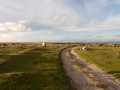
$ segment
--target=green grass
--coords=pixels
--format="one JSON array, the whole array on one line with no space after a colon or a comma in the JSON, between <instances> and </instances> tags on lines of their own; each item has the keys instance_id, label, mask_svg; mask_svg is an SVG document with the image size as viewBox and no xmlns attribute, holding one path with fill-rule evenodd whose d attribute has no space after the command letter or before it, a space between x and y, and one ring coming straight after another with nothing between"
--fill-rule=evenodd
<instances>
[{"instance_id":1,"label":"green grass","mask_svg":"<svg viewBox=\"0 0 120 90\"><path fill-rule=\"evenodd\" d=\"M0 60L8 60L0 65L0 90L74 90L74 89L71 85L70 80L66 75L62 66L60 63L61 62L60 57L60 51L66 46L62 47L62 45L60 48L52 47L53 46L49 47L48 45L47 49L37 48L37 47L29 49L29 48L16 49L12 48L12 50L10 50L2 51L0 54Z\"/></svg>"},{"instance_id":2,"label":"green grass","mask_svg":"<svg viewBox=\"0 0 120 90\"><path fill-rule=\"evenodd\" d=\"M79 50L79 48L75 49L75 52L82 58L88 62L92 63L96 65L105 71L111 74L120 79L120 59L118 55L117 55L119 51L120 53L120 48L118 47L111 47L97 46L92 46L87 49L89 50L83 51Z\"/></svg>"}]
</instances>

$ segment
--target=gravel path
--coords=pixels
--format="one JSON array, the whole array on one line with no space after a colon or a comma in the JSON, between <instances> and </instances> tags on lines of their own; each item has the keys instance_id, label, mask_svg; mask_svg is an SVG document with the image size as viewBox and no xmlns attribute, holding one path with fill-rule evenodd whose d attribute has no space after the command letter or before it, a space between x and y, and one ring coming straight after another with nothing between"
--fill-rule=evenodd
<instances>
[{"instance_id":1,"label":"gravel path","mask_svg":"<svg viewBox=\"0 0 120 90\"><path fill-rule=\"evenodd\" d=\"M120 81L116 79L116 78L111 75L108 74L100 69L94 65L89 63L90 62L87 62L81 58L74 52L74 48L70 49L72 48L68 48L62 51L62 56L63 66L65 69L67 75L71 78L71 82L74 87L78 89L76 90L120 90ZM69 53L69 57L68 55Z\"/></svg>"}]
</instances>

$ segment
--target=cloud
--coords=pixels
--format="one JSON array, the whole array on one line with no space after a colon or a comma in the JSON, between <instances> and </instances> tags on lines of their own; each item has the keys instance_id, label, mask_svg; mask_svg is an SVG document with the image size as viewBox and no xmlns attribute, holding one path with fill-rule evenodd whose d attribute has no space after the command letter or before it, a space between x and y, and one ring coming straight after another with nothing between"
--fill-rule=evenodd
<instances>
[{"instance_id":1,"label":"cloud","mask_svg":"<svg viewBox=\"0 0 120 90\"><path fill-rule=\"evenodd\" d=\"M37 34L40 38L41 37L43 33L43 36L49 34L53 34L53 32L56 37L56 32L65 33L64 35L67 33L65 32L67 32L69 36L69 32L77 32L81 34L83 37L83 31L84 33L84 35L89 35L88 31L90 34L94 32L107 31L112 31L119 30L120 28L120 14L119 10L120 6L120 0L112 0L114 1L106 0L23 0L12 0L5 2L7 1L3 0L0 4L0 30L0 34L2 31L1 37L7 37L11 38L15 35L21 37L26 35L26 36L30 35L34 38ZM93 36L84 36L86 38L90 37L91 38ZM57 37L65 37L62 35L61 35ZM18 35L18 32L22 33L20 34L22 35ZM103 34L99 34L97 35L101 35ZM41 34L41 35L38 35L38 34ZM95 38L97 36L96 34ZM14 34L12 33L15 32ZM8 35L3 35L6 34Z\"/></svg>"},{"instance_id":2,"label":"cloud","mask_svg":"<svg viewBox=\"0 0 120 90\"><path fill-rule=\"evenodd\" d=\"M67 38L72 38L70 37L64 37Z\"/></svg>"},{"instance_id":3,"label":"cloud","mask_svg":"<svg viewBox=\"0 0 120 90\"><path fill-rule=\"evenodd\" d=\"M120 35L116 35L113 37L120 37Z\"/></svg>"},{"instance_id":4,"label":"cloud","mask_svg":"<svg viewBox=\"0 0 120 90\"><path fill-rule=\"evenodd\" d=\"M102 36L95 36L99 38L102 37L104 36Z\"/></svg>"},{"instance_id":5,"label":"cloud","mask_svg":"<svg viewBox=\"0 0 120 90\"><path fill-rule=\"evenodd\" d=\"M5 32L2 33L1 31L0 36L0 41L3 42L4 42L8 41L6 42L10 41L8 42L13 41L15 40L18 41L18 37L19 38L24 35L23 33L19 32L15 32L3 33Z\"/></svg>"},{"instance_id":6,"label":"cloud","mask_svg":"<svg viewBox=\"0 0 120 90\"><path fill-rule=\"evenodd\" d=\"M65 26L65 27L69 25L70 27L70 25L74 25L76 24L76 20L78 20L79 16L74 10L75 9L70 9L70 8L66 6L65 1L57 0L59 1L52 0L48 1L42 0L25 0L24 2L22 1L14 1L12 0L11 2L7 2L7 3L3 1L2 4L4 9L1 13L3 14L1 15L3 19L1 21L5 22L18 20L25 19L30 19L31 23L32 24L36 23L39 26L45 26L47 27L43 29L46 29L48 27L53 29L50 30L57 30L62 27ZM23 22L25 21L20 21L21 24L27 23L25 22L27 21ZM36 27L32 25L32 28L36 28ZM9 16L5 16L9 14L10 14ZM41 28L38 29L41 30Z\"/></svg>"},{"instance_id":7,"label":"cloud","mask_svg":"<svg viewBox=\"0 0 120 90\"><path fill-rule=\"evenodd\" d=\"M8 34L4 34L0 35L2 38L11 38L12 36Z\"/></svg>"},{"instance_id":8,"label":"cloud","mask_svg":"<svg viewBox=\"0 0 120 90\"><path fill-rule=\"evenodd\" d=\"M12 31L17 31L24 30L22 31L29 29L28 31L33 30L44 30L48 31L49 30L55 32L56 30L63 31L93 31L119 29L120 20L120 16L111 16L107 14L103 17L107 17L106 18L101 20L101 16L104 16L103 15L103 11L104 7L106 7L112 4L117 4L116 2L120 3L119 2L119 0L113 1L115 2L110 2L107 0L97 0L83 1L81 5L80 1L78 4L77 1L67 0L68 1L60 0L52 0L48 1L42 0L33 0L18 1L14 1L12 0L11 2L7 2L7 3L3 1L1 4L2 8L4 8L3 11L4 11L1 16L2 16L3 20L9 19L13 19L10 21L14 21L16 19L20 19L19 22L11 22L13 23L7 22L5 21L7 25L10 24L14 26L14 28L10 27L11 28L5 28L5 23L2 24L2 30L4 31L8 31L5 29L8 29ZM29 25L31 25L30 28L29 28L24 25L30 23ZM11 13L9 16L5 17L5 16L10 13ZM113 20L114 18L114 24L113 22L112 18ZM24 8L25 7L27 8ZM24 20L21 20L22 19ZM31 20L31 23L30 22Z\"/></svg>"},{"instance_id":9,"label":"cloud","mask_svg":"<svg viewBox=\"0 0 120 90\"><path fill-rule=\"evenodd\" d=\"M18 23L23 24L31 23L30 22L30 20L26 19L28 20L22 20L18 21Z\"/></svg>"},{"instance_id":10,"label":"cloud","mask_svg":"<svg viewBox=\"0 0 120 90\"><path fill-rule=\"evenodd\" d=\"M85 37L91 37L91 35L85 35Z\"/></svg>"},{"instance_id":11,"label":"cloud","mask_svg":"<svg viewBox=\"0 0 120 90\"><path fill-rule=\"evenodd\" d=\"M55 32L49 31L48 30L47 34L53 34Z\"/></svg>"},{"instance_id":12,"label":"cloud","mask_svg":"<svg viewBox=\"0 0 120 90\"><path fill-rule=\"evenodd\" d=\"M112 30L116 30L120 29L120 16L115 16L117 17L110 17L103 21L97 21L93 20L84 25L83 27L75 26L66 27L66 30L64 31L101 31Z\"/></svg>"},{"instance_id":13,"label":"cloud","mask_svg":"<svg viewBox=\"0 0 120 90\"><path fill-rule=\"evenodd\" d=\"M99 22L95 22L95 20L93 20L89 22L87 26L90 27L97 27L95 26L99 25Z\"/></svg>"},{"instance_id":14,"label":"cloud","mask_svg":"<svg viewBox=\"0 0 120 90\"><path fill-rule=\"evenodd\" d=\"M18 22L10 22L0 23L0 31L4 31L8 32L6 31L15 32L27 31L31 31L31 28L25 26L24 24L28 22L29 21L22 20Z\"/></svg>"}]
</instances>

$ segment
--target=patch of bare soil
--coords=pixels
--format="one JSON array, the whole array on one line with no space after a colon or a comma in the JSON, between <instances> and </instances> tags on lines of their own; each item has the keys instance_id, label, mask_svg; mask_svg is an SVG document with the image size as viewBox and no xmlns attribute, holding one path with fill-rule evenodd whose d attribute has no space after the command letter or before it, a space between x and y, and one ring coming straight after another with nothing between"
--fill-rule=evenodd
<instances>
[{"instance_id":1,"label":"patch of bare soil","mask_svg":"<svg viewBox=\"0 0 120 90\"><path fill-rule=\"evenodd\" d=\"M66 49L62 51L62 56L63 66L66 72L66 73L71 80L71 84L78 90L120 90L120 81L116 79L116 78L111 75L108 74L100 69L94 65L89 63L90 62L87 62L81 58L74 52L74 47L73 49L69 48Z\"/></svg>"}]
</instances>

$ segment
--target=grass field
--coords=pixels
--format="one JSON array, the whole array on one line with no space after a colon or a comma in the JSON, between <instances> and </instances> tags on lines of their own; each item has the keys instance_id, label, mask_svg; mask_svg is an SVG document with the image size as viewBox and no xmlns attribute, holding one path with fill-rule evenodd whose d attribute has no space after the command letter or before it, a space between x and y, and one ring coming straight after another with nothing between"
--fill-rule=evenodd
<instances>
[{"instance_id":1,"label":"grass field","mask_svg":"<svg viewBox=\"0 0 120 90\"><path fill-rule=\"evenodd\" d=\"M56 46L48 46L47 49L43 49L42 47L33 46L31 47L27 47L23 46L22 48L12 48L2 49L0 52L0 90L74 90L74 89L71 85L70 80L66 75L62 66L60 63L61 62L60 57L60 51L67 46L63 45L57 48Z\"/></svg>"},{"instance_id":2,"label":"grass field","mask_svg":"<svg viewBox=\"0 0 120 90\"><path fill-rule=\"evenodd\" d=\"M105 71L111 74L120 79L120 55L118 55L118 52L120 52L120 47L111 47L97 46L90 46L89 45L88 50L82 50L78 49L81 47L76 48L75 51L79 56L88 62L92 63L96 65Z\"/></svg>"}]
</instances>

